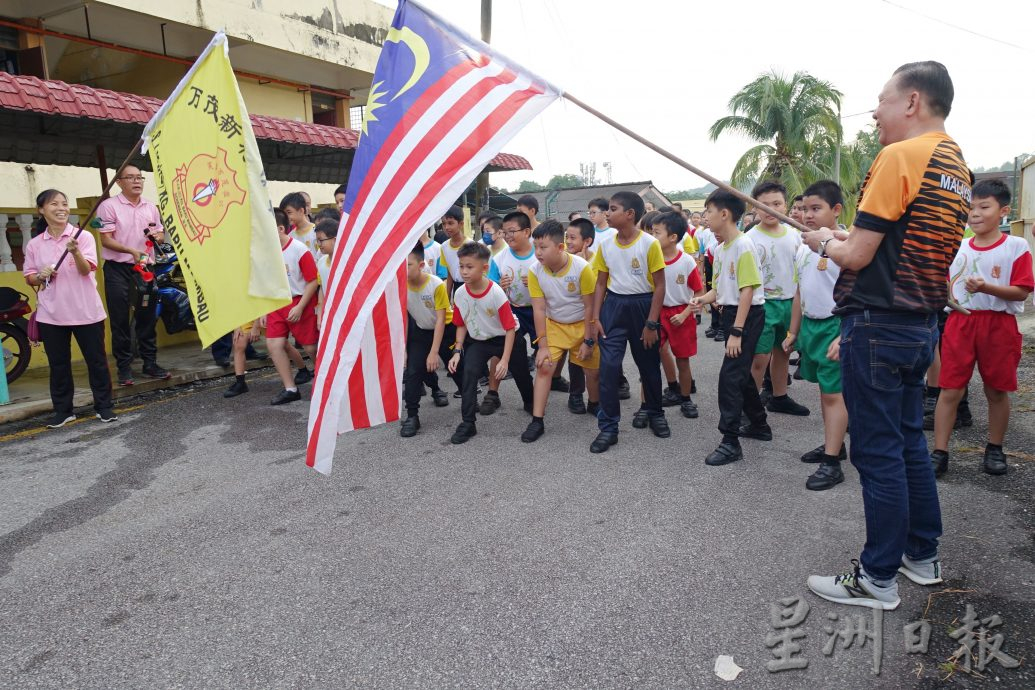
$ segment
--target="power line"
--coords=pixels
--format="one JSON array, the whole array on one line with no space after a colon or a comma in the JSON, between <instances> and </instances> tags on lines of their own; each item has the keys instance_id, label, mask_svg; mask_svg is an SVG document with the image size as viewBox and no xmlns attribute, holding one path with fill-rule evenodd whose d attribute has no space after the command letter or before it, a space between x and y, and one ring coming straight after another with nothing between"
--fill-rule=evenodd
<instances>
[{"instance_id":1,"label":"power line","mask_svg":"<svg viewBox=\"0 0 1035 690\"><path fill-rule=\"evenodd\" d=\"M991 36L977 32L967 28L946 21L934 16L929 15L912 8L901 5L890 0L882 0L882 2L898 9L909 12L957 30L965 32L978 37L1027 52L1030 52L1028 48Z\"/></svg>"}]
</instances>

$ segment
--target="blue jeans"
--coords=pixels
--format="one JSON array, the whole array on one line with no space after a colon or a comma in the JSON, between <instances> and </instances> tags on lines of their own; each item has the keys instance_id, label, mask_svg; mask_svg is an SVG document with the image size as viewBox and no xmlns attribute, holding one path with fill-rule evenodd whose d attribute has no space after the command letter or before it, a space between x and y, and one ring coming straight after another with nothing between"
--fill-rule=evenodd
<instances>
[{"instance_id":1,"label":"blue jeans","mask_svg":"<svg viewBox=\"0 0 1035 690\"><path fill-rule=\"evenodd\" d=\"M846 315L842 320L840 352L844 396L851 426L851 461L859 473L863 492L867 537L860 561L867 574L879 582L895 578L903 553L916 560L935 558L942 530L938 491L923 429L924 376L931 362L938 338L937 315L865 311Z\"/></svg>"}]
</instances>

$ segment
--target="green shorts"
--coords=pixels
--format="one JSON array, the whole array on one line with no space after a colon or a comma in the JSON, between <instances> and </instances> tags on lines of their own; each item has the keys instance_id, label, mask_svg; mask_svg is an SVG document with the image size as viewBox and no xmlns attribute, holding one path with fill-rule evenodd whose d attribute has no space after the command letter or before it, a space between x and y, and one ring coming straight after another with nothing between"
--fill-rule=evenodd
<instances>
[{"instance_id":1,"label":"green shorts","mask_svg":"<svg viewBox=\"0 0 1035 690\"><path fill-rule=\"evenodd\" d=\"M800 371L803 379L818 384L821 392L827 394L842 393L841 365L839 361L833 361L827 358L827 352L831 342L841 337L841 319L836 316L824 319L814 319L803 317L796 345L800 356Z\"/></svg>"},{"instance_id":2,"label":"green shorts","mask_svg":"<svg viewBox=\"0 0 1035 690\"><path fill-rule=\"evenodd\" d=\"M776 347L781 347L790 327L793 299L783 300L768 300L764 302L765 316L765 322L763 330L755 350L755 354L768 354Z\"/></svg>"}]
</instances>

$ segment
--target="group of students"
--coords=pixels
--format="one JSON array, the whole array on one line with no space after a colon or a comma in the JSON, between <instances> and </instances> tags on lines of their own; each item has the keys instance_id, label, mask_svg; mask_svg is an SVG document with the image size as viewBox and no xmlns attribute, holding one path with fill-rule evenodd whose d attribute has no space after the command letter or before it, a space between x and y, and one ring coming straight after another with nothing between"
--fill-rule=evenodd
<instances>
[{"instance_id":1,"label":"group of students","mask_svg":"<svg viewBox=\"0 0 1035 690\"><path fill-rule=\"evenodd\" d=\"M704 462L713 467L743 459L742 439L773 440L768 413L808 416L810 410L787 396L789 355L798 352L800 378L819 385L824 442L800 458L817 466L805 482L809 490L827 490L844 481L841 462L847 459L848 413L844 402L839 358L841 327L833 293L841 270L831 258L804 245L798 230L760 210L745 222L746 202L726 191L715 190L699 215L667 207L647 212L641 196L624 192L589 203L589 219L573 212L566 227L556 220L537 222L537 199L523 196L513 214L480 217L481 243L462 235L463 211L453 206L441 221L446 238L440 245L429 236L412 249L408 262L408 332L401 437L413 437L420 429L419 405L427 385L436 406L449 405L435 372L444 364L462 399L461 420L450 440L461 445L477 434L477 420L500 408L499 383L512 377L531 420L520 439L531 444L543 436L549 391L569 391L568 410L597 416L598 432L589 451L603 454L618 442L621 416L619 401L630 396L621 367L628 348L639 373L641 403L631 423L664 439L672 435L663 408L677 405L685 418L699 417L690 360L697 352L697 325L705 309L715 318L706 334L726 344L717 387L720 441ZM941 391L936 410L934 465L939 476L948 468L947 448L957 406L977 363L989 401L989 442L982 467L995 475L1006 471L1002 448L1021 350L1016 318L1032 288L1032 259L1024 240L1001 234L998 223L1009 211L1009 190L994 180L974 186L969 235L952 267L951 288L954 299L969 310L945 315L940 368L928 388ZM824 179L793 200L790 215L810 229L836 228L845 203L838 183ZM760 182L751 196L775 212L788 213L787 189L776 181ZM571 385L559 376L567 357ZM480 385L489 387L479 403Z\"/></svg>"}]
</instances>

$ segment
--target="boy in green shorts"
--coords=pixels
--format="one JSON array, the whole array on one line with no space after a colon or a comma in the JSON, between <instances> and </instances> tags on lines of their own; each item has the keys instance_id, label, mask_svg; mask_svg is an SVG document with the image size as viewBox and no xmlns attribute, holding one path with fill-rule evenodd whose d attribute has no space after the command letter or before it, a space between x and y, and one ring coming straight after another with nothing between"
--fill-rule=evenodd
<instances>
[{"instance_id":1,"label":"boy in green shorts","mask_svg":"<svg viewBox=\"0 0 1035 690\"><path fill-rule=\"evenodd\" d=\"M826 490L844 481L844 476L840 464L847 456L844 441L848 425L848 414L843 397L839 353L841 318L833 314L834 307L833 290L841 270L831 259L812 252L806 245L799 248L795 264L798 282L790 328L783 344L783 351L789 354L793 348L800 352L800 371L804 379L819 384L824 425L824 444L802 456L801 461L821 464L805 482L808 490ZM803 223L811 229L835 228L843 206L843 192L835 182L824 180L812 184L803 195Z\"/></svg>"},{"instance_id":2,"label":"boy in green shorts","mask_svg":"<svg viewBox=\"0 0 1035 690\"><path fill-rule=\"evenodd\" d=\"M763 396L767 411L806 417L810 412L808 408L795 402L787 394L788 354L783 351L781 344L790 327L792 304L797 288L794 264L801 241L799 231L781 223L776 217L760 212L758 225L746 233L756 248L762 274L765 302L765 326L756 346L751 372L760 389L766 369L770 368L772 384L772 396ZM778 212L786 212L786 188L777 181L762 181L752 191L753 198Z\"/></svg>"}]
</instances>

